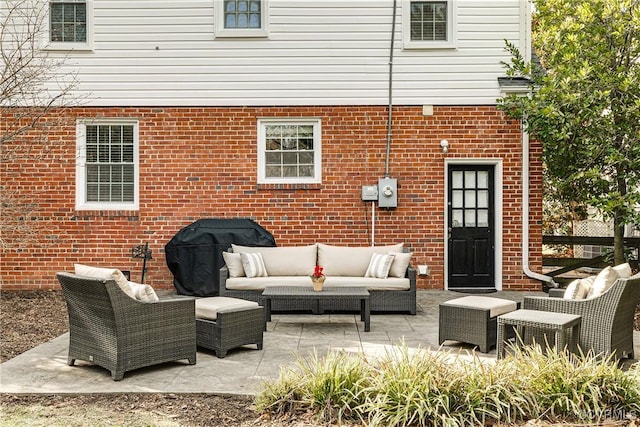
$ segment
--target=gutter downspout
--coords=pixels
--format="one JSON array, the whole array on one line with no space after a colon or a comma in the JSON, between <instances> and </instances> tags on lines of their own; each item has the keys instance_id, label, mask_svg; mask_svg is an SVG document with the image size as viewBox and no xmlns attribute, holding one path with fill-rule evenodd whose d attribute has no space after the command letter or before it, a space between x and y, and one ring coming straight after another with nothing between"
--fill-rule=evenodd
<instances>
[{"instance_id":1,"label":"gutter downspout","mask_svg":"<svg viewBox=\"0 0 640 427\"><path fill-rule=\"evenodd\" d=\"M523 164L522 169L522 227L523 231L522 244L522 259L523 271L526 276L532 279L546 283L550 289L559 287L552 277L535 272L530 269L529 262L529 173L529 134L524 129L524 119L521 132L522 146L522 160Z\"/></svg>"}]
</instances>

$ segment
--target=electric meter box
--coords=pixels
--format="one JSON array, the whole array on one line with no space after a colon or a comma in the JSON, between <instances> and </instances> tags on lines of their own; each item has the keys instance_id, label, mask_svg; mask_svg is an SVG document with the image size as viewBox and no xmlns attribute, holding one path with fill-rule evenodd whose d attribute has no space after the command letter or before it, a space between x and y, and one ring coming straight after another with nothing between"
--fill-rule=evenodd
<instances>
[{"instance_id":1,"label":"electric meter box","mask_svg":"<svg viewBox=\"0 0 640 427\"><path fill-rule=\"evenodd\" d=\"M378 188L375 184L370 186L362 186L362 200L365 201L377 201L378 199Z\"/></svg>"},{"instance_id":2,"label":"electric meter box","mask_svg":"<svg viewBox=\"0 0 640 427\"><path fill-rule=\"evenodd\" d=\"M391 178L380 178L378 186L378 206L381 208L393 208L397 207L397 179Z\"/></svg>"}]
</instances>

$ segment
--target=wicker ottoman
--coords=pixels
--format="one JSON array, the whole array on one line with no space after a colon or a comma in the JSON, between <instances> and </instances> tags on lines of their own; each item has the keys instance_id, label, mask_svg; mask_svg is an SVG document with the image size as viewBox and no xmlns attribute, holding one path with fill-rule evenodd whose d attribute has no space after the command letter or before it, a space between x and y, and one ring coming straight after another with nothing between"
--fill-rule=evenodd
<instances>
[{"instance_id":1,"label":"wicker ottoman","mask_svg":"<svg viewBox=\"0 0 640 427\"><path fill-rule=\"evenodd\" d=\"M491 347L496 347L497 325L497 316L519 309L519 303L513 301L498 298L479 296L465 296L442 303L439 307L439 343L442 344L447 340L457 341L477 345L482 353L487 353Z\"/></svg>"},{"instance_id":2,"label":"wicker ottoman","mask_svg":"<svg viewBox=\"0 0 640 427\"><path fill-rule=\"evenodd\" d=\"M254 302L240 299L224 297L208 297L197 299L195 303L196 321L196 338L197 346L213 350L218 358L224 358L228 350L249 344L256 344L259 351L263 346L263 334L265 322L263 307Z\"/></svg>"}]
</instances>

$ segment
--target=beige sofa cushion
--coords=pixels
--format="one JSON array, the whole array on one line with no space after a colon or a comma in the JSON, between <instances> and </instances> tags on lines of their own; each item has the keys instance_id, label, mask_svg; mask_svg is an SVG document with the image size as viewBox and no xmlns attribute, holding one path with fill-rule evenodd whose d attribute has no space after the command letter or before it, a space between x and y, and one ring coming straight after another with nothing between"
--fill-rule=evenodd
<instances>
[{"instance_id":1,"label":"beige sofa cushion","mask_svg":"<svg viewBox=\"0 0 640 427\"><path fill-rule=\"evenodd\" d=\"M266 277L247 278L247 277L228 278L225 284L225 288L231 290L258 291L262 291L268 286L307 286L312 287L312 283L309 276L270 276ZM358 277L347 277L327 276L323 287L340 286L363 286L372 291L398 291L410 289L410 280L407 278L397 278L389 277L385 279Z\"/></svg>"},{"instance_id":2,"label":"beige sofa cushion","mask_svg":"<svg viewBox=\"0 0 640 427\"><path fill-rule=\"evenodd\" d=\"M618 278L627 278L631 276L632 275L632 271L629 263L624 263L613 267L611 268L618 274Z\"/></svg>"},{"instance_id":3,"label":"beige sofa cushion","mask_svg":"<svg viewBox=\"0 0 640 427\"><path fill-rule=\"evenodd\" d=\"M316 264L317 254L317 245L282 247L249 247L232 244L232 249L234 253L261 253L268 276L303 276L312 274Z\"/></svg>"},{"instance_id":4,"label":"beige sofa cushion","mask_svg":"<svg viewBox=\"0 0 640 427\"><path fill-rule=\"evenodd\" d=\"M240 254L238 253L223 252L223 257L229 273L229 277L244 277L245 273Z\"/></svg>"},{"instance_id":5,"label":"beige sofa cushion","mask_svg":"<svg viewBox=\"0 0 640 427\"><path fill-rule=\"evenodd\" d=\"M388 277L390 269L394 259L394 254L372 254L370 262L364 277L373 277L382 279L386 279Z\"/></svg>"},{"instance_id":6,"label":"beige sofa cushion","mask_svg":"<svg viewBox=\"0 0 640 427\"><path fill-rule=\"evenodd\" d=\"M371 259L371 255L375 253L386 254L390 252L402 252L403 245L402 243L394 245L382 246L349 247L345 246L335 246L318 243L318 264L324 268L324 272L326 276L341 276L364 277Z\"/></svg>"},{"instance_id":7,"label":"beige sofa cushion","mask_svg":"<svg viewBox=\"0 0 640 427\"><path fill-rule=\"evenodd\" d=\"M406 276L406 272L409 266L412 255L412 253L391 252L389 253L394 255L394 259L389 272L389 276L392 277L404 278Z\"/></svg>"}]
</instances>

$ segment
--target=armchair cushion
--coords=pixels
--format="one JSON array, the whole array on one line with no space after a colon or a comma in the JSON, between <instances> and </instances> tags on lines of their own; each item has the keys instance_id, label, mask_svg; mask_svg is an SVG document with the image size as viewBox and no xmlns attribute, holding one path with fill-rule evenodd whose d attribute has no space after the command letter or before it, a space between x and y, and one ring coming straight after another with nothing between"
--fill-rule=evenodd
<instances>
[{"instance_id":1,"label":"armchair cushion","mask_svg":"<svg viewBox=\"0 0 640 427\"><path fill-rule=\"evenodd\" d=\"M576 279L569 284L565 290L563 298L566 299L584 299L589 292L590 286L586 280L582 279Z\"/></svg>"},{"instance_id":2,"label":"armchair cushion","mask_svg":"<svg viewBox=\"0 0 640 427\"><path fill-rule=\"evenodd\" d=\"M151 302L160 301L156 293L152 287L148 285L129 281L128 284L136 299L140 301Z\"/></svg>"},{"instance_id":3,"label":"armchair cushion","mask_svg":"<svg viewBox=\"0 0 640 427\"><path fill-rule=\"evenodd\" d=\"M596 276L589 293L588 298L593 298L601 295L605 292L611 287L618 277L618 273L611 266L607 266Z\"/></svg>"},{"instance_id":4,"label":"armchair cushion","mask_svg":"<svg viewBox=\"0 0 640 427\"><path fill-rule=\"evenodd\" d=\"M74 264L75 274L81 276L104 280L114 280L121 290L131 298L136 299L135 293L131 288L126 277L120 270L111 268L105 268L89 266L81 264Z\"/></svg>"}]
</instances>

